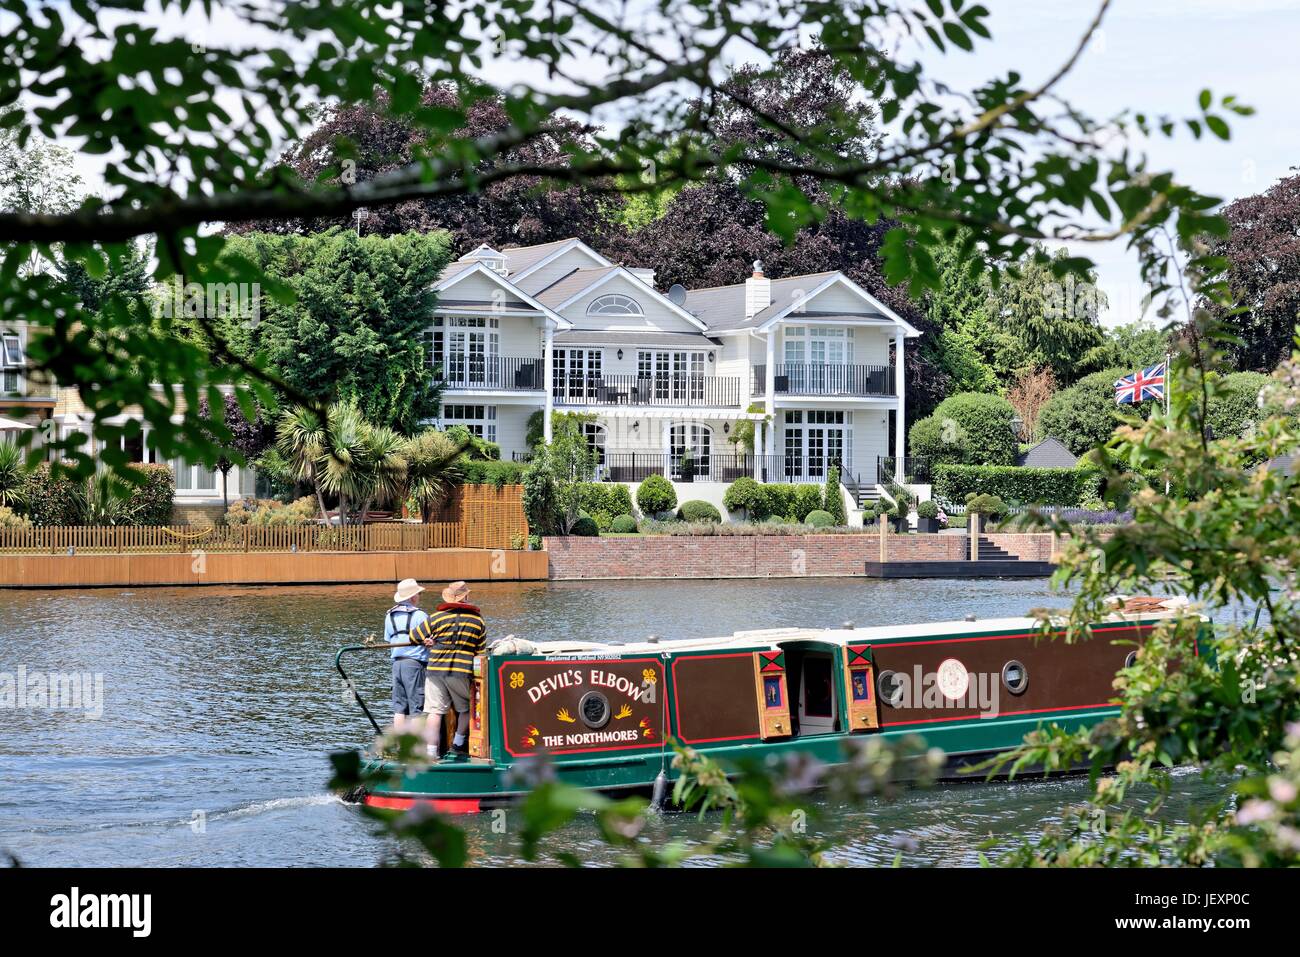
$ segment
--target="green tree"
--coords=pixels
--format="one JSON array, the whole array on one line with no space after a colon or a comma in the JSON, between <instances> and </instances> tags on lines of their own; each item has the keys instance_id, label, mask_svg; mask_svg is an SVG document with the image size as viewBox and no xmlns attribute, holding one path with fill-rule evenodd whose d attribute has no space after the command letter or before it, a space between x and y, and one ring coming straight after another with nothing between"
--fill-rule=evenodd
<instances>
[{"instance_id":1,"label":"green tree","mask_svg":"<svg viewBox=\"0 0 1300 957\"><path fill-rule=\"evenodd\" d=\"M552 499L559 532L568 535L579 519L582 508L583 485L593 480L597 464L597 451L588 441L582 426L595 418L591 414L563 413L555 416L551 443L538 446L534 463L538 476L549 478L552 488L543 495Z\"/></svg>"},{"instance_id":2,"label":"green tree","mask_svg":"<svg viewBox=\"0 0 1300 957\"><path fill-rule=\"evenodd\" d=\"M1108 441L1126 411L1147 416L1155 402L1147 400L1135 406L1121 406L1116 403L1114 382L1135 370L1120 368L1112 368L1085 376L1074 385L1057 393L1044 406L1039 416L1038 431L1040 436L1058 438L1074 455L1080 455Z\"/></svg>"},{"instance_id":3,"label":"green tree","mask_svg":"<svg viewBox=\"0 0 1300 957\"><path fill-rule=\"evenodd\" d=\"M951 389L956 392L999 392L1002 388L991 360L1004 345L996 339L990 316L992 304L987 272L981 263L970 258L981 254L973 245L971 234L962 235L963 242L945 244L936 250L935 260L940 273L940 286L926 295L925 315L938 333L920 346L949 375Z\"/></svg>"},{"instance_id":4,"label":"green tree","mask_svg":"<svg viewBox=\"0 0 1300 957\"><path fill-rule=\"evenodd\" d=\"M267 291L259 303L261 314L255 323L236 316L226 323L227 334L240 352L250 358L263 351L276 374L292 389L320 402L355 401L365 420L410 435L438 412L438 390L430 369L424 337L436 299L431 286L450 258L447 236L441 233L358 237L354 231L337 229L310 237L257 234L229 238L226 254L252 260L277 286L292 293L292 302L280 302Z\"/></svg>"},{"instance_id":5,"label":"green tree","mask_svg":"<svg viewBox=\"0 0 1300 957\"><path fill-rule=\"evenodd\" d=\"M1011 404L999 396L974 393L962 393L945 399L930 417L915 424L909 436L913 455L929 457L933 462L1002 465L1013 464L1018 451L1018 439L1012 424L1016 414Z\"/></svg>"},{"instance_id":6,"label":"green tree","mask_svg":"<svg viewBox=\"0 0 1300 957\"><path fill-rule=\"evenodd\" d=\"M840 471L838 466L832 466L827 473L821 507L833 520L831 524L838 526L847 525L847 518L840 486Z\"/></svg>"},{"instance_id":7,"label":"green tree","mask_svg":"<svg viewBox=\"0 0 1300 957\"><path fill-rule=\"evenodd\" d=\"M1079 364L1080 368L1088 372L1121 367L1133 371L1160 363L1165 360L1172 351L1172 339L1169 331L1143 321L1102 329L1103 340L1084 354Z\"/></svg>"},{"instance_id":8,"label":"green tree","mask_svg":"<svg viewBox=\"0 0 1300 957\"><path fill-rule=\"evenodd\" d=\"M422 522L430 522L437 507L443 503L460 477L459 461L467 446L463 438L433 429L426 429L406 442L404 453L406 461L406 492L420 510Z\"/></svg>"}]
</instances>

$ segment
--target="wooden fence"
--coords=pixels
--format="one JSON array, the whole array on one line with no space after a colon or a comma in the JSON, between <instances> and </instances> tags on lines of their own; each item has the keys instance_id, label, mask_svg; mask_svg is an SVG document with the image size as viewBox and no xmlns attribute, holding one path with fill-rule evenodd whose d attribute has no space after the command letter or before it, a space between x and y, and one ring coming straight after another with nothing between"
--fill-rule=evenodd
<instances>
[{"instance_id":1,"label":"wooden fence","mask_svg":"<svg viewBox=\"0 0 1300 957\"><path fill-rule=\"evenodd\" d=\"M519 487L462 486L433 523L390 522L340 527L317 524L290 526L239 525L233 526L184 525L168 526L58 527L0 528L0 553L57 555L68 554L184 553L196 550L207 552L379 552L458 548L513 549L525 547L528 531Z\"/></svg>"}]
</instances>

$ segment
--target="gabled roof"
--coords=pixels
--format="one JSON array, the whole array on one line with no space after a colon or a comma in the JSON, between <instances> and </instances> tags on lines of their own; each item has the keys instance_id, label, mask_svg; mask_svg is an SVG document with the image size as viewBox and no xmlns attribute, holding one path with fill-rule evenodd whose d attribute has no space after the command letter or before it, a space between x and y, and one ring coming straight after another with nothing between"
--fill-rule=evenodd
<instances>
[{"instance_id":1,"label":"gabled roof","mask_svg":"<svg viewBox=\"0 0 1300 957\"><path fill-rule=\"evenodd\" d=\"M701 331L709 331L706 323L686 309L678 305L656 290L629 269L620 264L606 267L590 268L577 268L537 294L538 299L558 312L576 300L595 291L617 277L624 277L639 288L638 293L651 297L664 307Z\"/></svg>"},{"instance_id":2,"label":"gabled roof","mask_svg":"<svg viewBox=\"0 0 1300 957\"><path fill-rule=\"evenodd\" d=\"M554 322L559 329L570 329L573 324L543 303L514 285L510 281L482 262L477 261L466 264L466 268L444 273L434 284L433 289L440 294L440 300L445 292L471 276L478 275L485 276L509 294L535 309ZM484 306L490 307L494 303L484 302Z\"/></svg>"},{"instance_id":3,"label":"gabled roof","mask_svg":"<svg viewBox=\"0 0 1300 957\"><path fill-rule=\"evenodd\" d=\"M537 245L508 248L502 251L506 259L507 270L512 281L517 282L573 249L579 249L595 263L602 266L613 265L610 261L575 237Z\"/></svg>"},{"instance_id":4,"label":"gabled roof","mask_svg":"<svg viewBox=\"0 0 1300 957\"><path fill-rule=\"evenodd\" d=\"M1059 439L1049 436L1028 450L1017 459L1017 465L1026 467L1049 468L1074 468L1079 461Z\"/></svg>"},{"instance_id":5,"label":"gabled roof","mask_svg":"<svg viewBox=\"0 0 1300 957\"><path fill-rule=\"evenodd\" d=\"M905 336L911 338L921 335L919 331L838 270L770 280L771 304L752 317L745 317L745 283L688 291L685 306L704 320L711 332L730 332L740 330L766 331L783 319L799 310L798 315L808 318L877 320L901 327ZM863 303L861 312L829 311L815 312L806 308L816 295L836 285L841 285L859 297Z\"/></svg>"}]
</instances>

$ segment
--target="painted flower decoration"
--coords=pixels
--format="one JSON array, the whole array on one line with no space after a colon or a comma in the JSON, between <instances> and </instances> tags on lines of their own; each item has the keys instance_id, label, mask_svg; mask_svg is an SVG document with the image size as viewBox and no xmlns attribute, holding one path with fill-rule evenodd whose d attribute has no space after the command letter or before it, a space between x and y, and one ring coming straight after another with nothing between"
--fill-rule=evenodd
<instances>
[{"instance_id":1,"label":"painted flower decoration","mask_svg":"<svg viewBox=\"0 0 1300 957\"><path fill-rule=\"evenodd\" d=\"M516 689L522 687L525 681L524 676L522 672L512 672L509 679L509 684L512 689Z\"/></svg>"},{"instance_id":2,"label":"painted flower decoration","mask_svg":"<svg viewBox=\"0 0 1300 957\"><path fill-rule=\"evenodd\" d=\"M654 685L657 681L657 675L654 669L650 668L645 668L642 673L644 681Z\"/></svg>"}]
</instances>

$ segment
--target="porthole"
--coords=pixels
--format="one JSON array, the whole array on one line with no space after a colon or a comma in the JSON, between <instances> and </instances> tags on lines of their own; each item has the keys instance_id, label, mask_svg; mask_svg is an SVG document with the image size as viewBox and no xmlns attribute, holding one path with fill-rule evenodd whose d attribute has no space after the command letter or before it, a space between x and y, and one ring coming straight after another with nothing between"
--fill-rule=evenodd
<instances>
[{"instance_id":1,"label":"porthole","mask_svg":"<svg viewBox=\"0 0 1300 957\"><path fill-rule=\"evenodd\" d=\"M595 691L590 691L583 696L579 703L579 714L584 723L592 729L598 729L604 726L610 720L610 707L607 699L602 693Z\"/></svg>"},{"instance_id":2,"label":"porthole","mask_svg":"<svg viewBox=\"0 0 1300 957\"><path fill-rule=\"evenodd\" d=\"M903 693L903 685L896 672L887 670L880 674L877 681L879 700L891 707L897 707L901 704Z\"/></svg>"},{"instance_id":3,"label":"porthole","mask_svg":"<svg viewBox=\"0 0 1300 957\"><path fill-rule=\"evenodd\" d=\"M1128 653L1124 662L1124 668L1129 668L1133 667L1137 660L1137 650Z\"/></svg>"},{"instance_id":4,"label":"porthole","mask_svg":"<svg viewBox=\"0 0 1300 957\"><path fill-rule=\"evenodd\" d=\"M1001 673L1001 678L1003 685L1008 692L1014 695L1021 695L1027 688L1029 678L1027 670L1022 662L1018 660L1010 660L1004 666Z\"/></svg>"}]
</instances>

